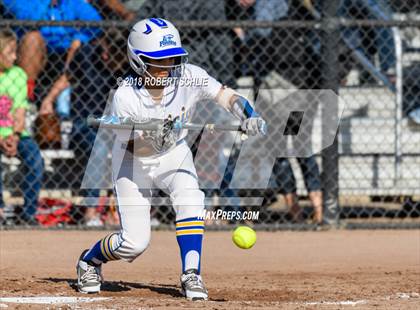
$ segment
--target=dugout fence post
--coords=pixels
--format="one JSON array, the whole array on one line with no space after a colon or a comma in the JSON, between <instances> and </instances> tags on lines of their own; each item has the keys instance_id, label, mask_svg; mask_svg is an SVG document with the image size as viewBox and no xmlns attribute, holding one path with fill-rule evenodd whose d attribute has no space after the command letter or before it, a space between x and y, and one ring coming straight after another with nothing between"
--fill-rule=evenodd
<instances>
[{"instance_id":1,"label":"dugout fence post","mask_svg":"<svg viewBox=\"0 0 420 310\"><path fill-rule=\"evenodd\" d=\"M321 50L322 54L322 77L323 89L327 90L331 90L338 95L339 78L338 69L338 48L340 41L340 28L337 16L340 0L326 0L322 2L322 25L321 42L322 46ZM333 144L326 148L322 152L322 171L321 178L323 191L324 221L328 224L334 226L338 226L339 220L339 206L338 202L339 186L338 182L339 173L338 169L339 161L337 134L338 130L336 131ZM333 121L337 121L338 115L338 99L334 107L335 111L326 111L327 108L331 110L331 105L322 104L327 101L320 98L322 118L322 139L328 136L327 130L331 130L327 123ZM331 119L332 116L337 119Z\"/></svg>"}]
</instances>

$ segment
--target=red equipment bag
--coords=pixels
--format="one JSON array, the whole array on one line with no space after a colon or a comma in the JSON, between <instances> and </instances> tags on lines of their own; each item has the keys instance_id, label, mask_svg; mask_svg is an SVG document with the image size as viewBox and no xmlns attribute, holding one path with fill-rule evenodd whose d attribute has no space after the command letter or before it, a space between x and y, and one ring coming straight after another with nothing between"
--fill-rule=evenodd
<instances>
[{"instance_id":1,"label":"red equipment bag","mask_svg":"<svg viewBox=\"0 0 420 310\"><path fill-rule=\"evenodd\" d=\"M38 221L40 225L48 227L55 226L59 224L63 224L68 223L71 221L70 213L72 205L70 201L60 200L62 199L45 198L41 198L38 202L37 214L35 216Z\"/></svg>"}]
</instances>

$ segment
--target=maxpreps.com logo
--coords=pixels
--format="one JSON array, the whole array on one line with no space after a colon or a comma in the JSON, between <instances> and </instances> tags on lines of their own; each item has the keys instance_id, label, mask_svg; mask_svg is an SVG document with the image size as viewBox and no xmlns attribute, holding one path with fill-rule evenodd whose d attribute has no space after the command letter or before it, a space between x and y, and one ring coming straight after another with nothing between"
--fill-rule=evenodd
<instances>
[{"instance_id":1,"label":"maxpreps.com logo","mask_svg":"<svg viewBox=\"0 0 420 310\"><path fill-rule=\"evenodd\" d=\"M160 41L160 47L169 46L167 45L172 45L176 46L177 45L175 41L173 40L172 40L174 36L175 35L169 34L164 36L163 37L162 41Z\"/></svg>"}]
</instances>

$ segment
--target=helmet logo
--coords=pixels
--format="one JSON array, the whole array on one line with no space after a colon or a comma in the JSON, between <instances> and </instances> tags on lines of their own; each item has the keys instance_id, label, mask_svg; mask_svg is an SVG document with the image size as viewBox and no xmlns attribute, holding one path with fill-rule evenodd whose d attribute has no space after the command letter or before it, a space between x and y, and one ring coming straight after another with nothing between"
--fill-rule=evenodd
<instances>
[{"instance_id":1,"label":"helmet logo","mask_svg":"<svg viewBox=\"0 0 420 310\"><path fill-rule=\"evenodd\" d=\"M169 45L173 45L175 46L178 44L173 40L172 40L174 36L175 35L169 34L168 35L164 35L162 41L160 41L160 47L164 47Z\"/></svg>"},{"instance_id":2,"label":"helmet logo","mask_svg":"<svg viewBox=\"0 0 420 310\"><path fill-rule=\"evenodd\" d=\"M152 32L152 28L147 24L146 25L146 30L142 33L147 34L148 34Z\"/></svg>"}]
</instances>

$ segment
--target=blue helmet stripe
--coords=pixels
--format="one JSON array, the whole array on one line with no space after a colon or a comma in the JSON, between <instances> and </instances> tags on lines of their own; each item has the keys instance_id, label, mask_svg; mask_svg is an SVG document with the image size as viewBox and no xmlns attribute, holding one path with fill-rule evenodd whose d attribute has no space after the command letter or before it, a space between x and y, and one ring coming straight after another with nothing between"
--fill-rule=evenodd
<instances>
[{"instance_id":1,"label":"blue helmet stripe","mask_svg":"<svg viewBox=\"0 0 420 310\"><path fill-rule=\"evenodd\" d=\"M150 18L149 20L158 26L162 28L164 28L168 27L167 23L162 19L158 18Z\"/></svg>"},{"instance_id":2,"label":"blue helmet stripe","mask_svg":"<svg viewBox=\"0 0 420 310\"><path fill-rule=\"evenodd\" d=\"M176 47L178 48L172 48L159 51L151 52L146 52L138 50L133 50L136 55L142 55L147 57L156 59L163 58L182 56L188 55L188 52L184 49L180 47Z\"/></svg>"}]
</instances>

